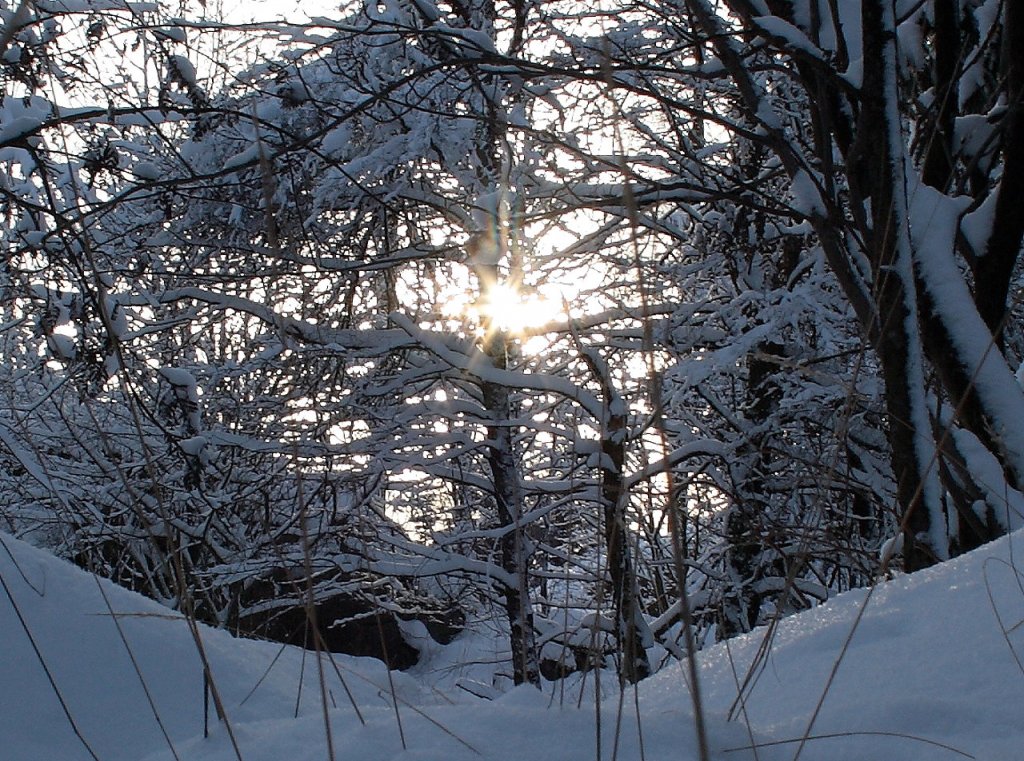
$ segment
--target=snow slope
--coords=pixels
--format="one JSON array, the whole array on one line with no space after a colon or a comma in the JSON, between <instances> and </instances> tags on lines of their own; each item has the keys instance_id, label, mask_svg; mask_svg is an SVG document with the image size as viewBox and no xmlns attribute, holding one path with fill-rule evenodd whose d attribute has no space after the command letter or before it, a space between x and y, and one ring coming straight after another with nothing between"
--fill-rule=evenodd
<instances>
[{"instance_id":1,"label":"snow slope","mask_svg":"<svg viewBox=\"0 0 1024 761\"><path fill-rule=\"evenodd\" d=\"M791 759L915 761L972 758L1000 761L1024 760L1024 668L1024 576L1013 568L1014 551L1024 557L1024 535L1017 534L940 567L836 598L832 603L781 622L737 720L726 721L738 688L764 639L762 632L705 650L700 661L712 758L731 761ZM222 631L199 627L200 637L228 716L227 726L210 717L210 737L204 740L202 664L188 623L155 603L101 581L17 540L0 534L0 760L5 761L153 761L178 758L184 761L299 761L329 759L315 658L294 648L234 639ZM417 674L393 674L396 714L387 672L377 661L339 656L325 666L332 743L336 759L429 761L473 759L597 760L598 718L601 726L601 759L697 759L690 703L681 667L671 665L626 696L621 708L614 676L603 673L600 705L595 704L594 676L546 686L544 694L522 687L489 702L451 687L452 665L472 649L472 641L459 641L432 654L433 666L447 674L442 684L426 666ZM806 729L834 668L834 678L810 732ZM337 673L341 672L366 723L361 725ZM408 750L402 750L399 717ZM762 746L750 751L751 738Z\"/></svg>"}]
</instances>

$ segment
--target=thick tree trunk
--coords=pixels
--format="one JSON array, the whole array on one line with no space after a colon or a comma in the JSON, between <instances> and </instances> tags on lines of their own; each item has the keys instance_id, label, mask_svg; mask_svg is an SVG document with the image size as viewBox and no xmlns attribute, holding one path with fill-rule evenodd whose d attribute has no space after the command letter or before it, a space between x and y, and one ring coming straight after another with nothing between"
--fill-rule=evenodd
<instances>
[{"instance_id":1,"label":"thick tree trunk","mask_svg":"<svg viewBox=\"0 0 1024 761\"><path fill-rule=\"evenodd\" d=\"M936 524L942 513L938 488L933 433L925 403L922 350L918 322L917 295L913 276L904 183L905 165L899 124L894 122L894 100L897 96L895 34L884 0L875 0L863 3L864 77L854 153L860 160L856 169L870 198L871 228L865 239L874 275L878 319L876 348L886 389L888 430L898 501L905 535L904 558L907 570L915 570L946 556L949 548L941 546L936 538L945 528Z\"/></svg>"},{"instance_id":2,"label":"thick tree trunk","mask_svg":"<svg viewBox=\"0 0 1024 761\"><path fill-rule=\"evenodd\" d=\"M942 192L946 191L954 177L956 158L954 140L955 119L958 107L956 86L964 55L961 42L961 18L956 0L935 0L933 46L934 65L932 76L935 92L934 115L930 131L922 136L925 142L922 178L925 183ZM967 428L992 452L1000 452L1001 445L991 434L995 428L987 417L984 402L975 385L973 375L977 368L968 367L953 348L954 340L931 293L923 281L918 270L917 289L924 349L957 412L957 422ZM1001 345L1001 325L1005 312L1006 290L1009 274L1006 268L1007 256L998 254L994 257L986 256L975 262L975 303L997 342ZM962 551L975 547L999 534L998 525L986 524L976 517L972 504L977 489L963 489L951 476L951 467L943 467L944 482L958 516L957 546ZM949 465L970 483L972 475L957 464L954 455ZM1013 467L1004 467L1004 474L1011 485L1018 486L1018 479ZM949 460L952 453L945 446L939 456Z\"/></svg>"},{"instance_id":3,"label":"thick tree trunk","mask_svg":"<svg viewBox=\"0 0 1024 761\"><path fill-rule=\"evenodd\" d=\"M895 11L891 0L865 0L860 7L862 80L856 84L836 74L850 61L841 35L857 27L841 23L840 9L853 12L854 5L812 4L810 18L797 17L789 0L768 0L768 9L828 45L828 38L838 31L833 60L824 63L797 46L779 42L794 66L791 70L809 95L815 155L809 155L774 121L765 88L749 68L740 48L705 0L685 0L733 79L750 119L792 179L804 181L809 170L821 192L808 214L825 254L878 355L886 391L888 431L898 504L907 539L906 566L912 569L946 555L949 543L942 491L935 473L956 470L955 455L940 463L936 444L946 438L932 429L925 391L926 356L958 414L953 425L967 429L1001 463L1007 485L1024 486L1024 439L1012 422L1023 415L1024 403L1002 350L1012 279L1024 239L1024 218L1019 208L1024 192L1024 11L1024 0L1006 0L998 5L1003 16L996 28L1003 52L985 87L973 96L976 114L1001 101L1007 106L994 134L1003 160L998 170L977 166L976 156L960 156L956 132L966 67L990 66L984 50L990 43L971 38L978 32L963 15L974 7L951 0L935 0L930 6L932 71L929 114L916 125L922 186L910 164L901 124L908 111L899 100L908 94L898 58ZM929 238L927 220L911 217L928 192L944 193L961 177L980 203L992 191L993 222L982 251L967 250L964 237L956 242L973 268L973 283L963 280L952 243ZM991 521L973 521L962 503L955 504L973 536L960 537L970 545L1001 529ZM728 2L730 10L754 29L763 11L754 2ZM838 180L837 153L845 160L846 188ZM972 491L950 483L955 501ZM936 209L939 214L956 214L955 208ZM975 310L963 308L973 298Z\"/></svg>"},{"instance_id":4,"label":"thick tree trunk","mask_svg":"<svg viewBox=\"0 0 1024 761\"><path fill-rule=\"evenodd\" d=\"M624 476L626 465L626 403L614 387L608 368L597 351L580 346L582 357L601 386L604 397L604 418L601 422L601 506L604 523L604 543L608 558L608 575L611 580L611 594L615 612L615 642L622 657L620 676L632 685L650 676L651 670L646 648L653 645L653 636L643 616L626 518L627 491Z\"/></svg>"},{"instance_id":5,"label":"thick tree trunk","mask_svg":"<svg viewBox=\"0 0 1024 761\"><path fill-rule=\"evenodd\" d=\"M976 289L975 298L980 313L1001 347L1011 277L1020 253L1024 229L1024 217L1020 205L1024 195L1024 2L1020 0L1003 0L1003 44L1001 81L1005 83L1007 110L1002 126L1003 134L1001 140L1004 164L997 192L995 218L986 251L978 260L975 270Z\"/></svg>"},{"instance_id":6,"label":"thick tree trunk","mask_svg":"<svg viewBox=\"0 0 1024 761\"><path fill-rule=\"evenodd\" d=\"M922 136L926 141L922 176L926 183L940 190L945 190L953 178L954 156L954 132L957 107L956 75L961 59L958 4L957 0L934 0L934 32L933 36L934 68L932 73L935 93L934 116L930 133Z\"/></svg>"},{"instance_id":7,"label":"thick tree trunk","mask_svg":"<svg viewBox=\"0 0 1024 761\"><path fill-rule=\"evenodd\" d=\"M616 625L615 630L618 649L621 655L620 677L626 682L636 683L653 673L645 648L653 646L653 637L643 616L630 544L625 512L627 495L624 480L627 426L625 403L614 387L608 368L596 353L583 349L582 356L602 386L605 402L605 418L602 422L601 441L601 495L608 568L611 581Z\"/></svg>"},{"instance_id":8,"label":"thick tree trunk","mask_svg":"<svg viewBox=\"0 0 1024 761\"><path fill-rule=\"evenodd\" d=\"M612 414L609 418L602 442L602 452L606 459L602 467L602 496L606 546L616 614L616 637L622 660L620 673L623 679L635 684L652 673L645 647L654 644L639 603L635 569L631 553L625 515L625 491L623 482L625 423L624 415Z\"/></svg>"},{"instance_id":9,"label":"thick tree trunk","mask_svg":"<svg viewBox=\"0 0 1024 761\"><path fill-rule=\"evenodd\" d=\"M484 381L481 386L485 408L491 421L487 427L488 447L487 457L492 477L493 491L499 525L506 529L500 541L502 568L515 583L503 585L502 593L509 624L514 684L528 683L540 687L540 672L528 578L529 545L520 521L522 514L522 498L514 447L510 393L507 387ZM483 348L494 367L506 369L510 342L503 332L488 325Z\"/></svg>"},{"instance_id":10,"label":"thick tree trunk","mask_svg":"<svg viewBox=\"0 0 1024 761\"><path fill-rule=\"evenodd\" d=\"M885 384L892 466L897 483L897 502L906 532L905 555L908 568L920 567L946 554L942 546L922 547L914 543L919 536L933 545L940 530L941 500L934 472L930 472L934 441L924 394L924 374L910 249L906 227L905 168L897 124L893 124L890 112L898 93L895 33L891 7L883 0L865 0L862 5L863 81L856 95L860 102L834 112L835 102L846 99L847 86L831 78L829 88L837 97L829 97L815 76L804 83L811 98L822 97L818 129L829 130L840 150L846 149L849 201L836 203L830 177L822 178L831 194L821 200L829 206L828 216L818 210L810 216L826 256L877 351ZM734 38L721 27L706 0L687 0L687 7L713 43L720 60L732 76L752 122L764 131L764 144L776 154L791 179L807 178L804 159L778 125L762 120L762 109L767 107L761 86L746 67ZM833 143L822 133L818 147L820 165L829 166ZM870 259L870 288L866 288L859 259L864 254ZM845 209L849 209L857 235L844 236L836 231L847 225Z\"/></svg>"},{"instance_id":11,"label":"thick tree trunk","mask_svg":"<svg viewBox=\"0 0 1024 761\"><path fill-rule=\"evenodd\" d=\"M514 585L504 585L502 592L509 623L514 683L519 684L528 683L540 686L540 676L532 608L528 587L528 549L523 529L519 522L521 514L520 491L509 426L508 389L485 383L483 388L485 405L492 416L493 424L488 427L489 448L488 459L492 475L496 508L499 525L507 529L500 541L502 569L515 581Z\"/></svg>"},{"instance_id":12,"label":"thick tree trunk","mask_svg":"<svg viewBox=\"0 0 1024 761\"><path fill-rule=\"evenodd\" d=\"M480 386L489 422L487 426L487 453L499 526L505 529L500 542L502 568L513 581L500 589L509 623L514 684L528 683L540 687L540 667L528 581L530 548L522 524L522 496L514 445L510 391L507 386L481 381ZM483 218L476 220L481 229L474 230L468 249L478 280L481 300L488 304L493 289L499 285L501 272L498 264L510 254L508 221L501 211L501 200L495 192L498 187L507 189L508 157L502 157L501 146L505 141L506 119L503 113L501 79L491 74L481 74L477 83L481 112L477 128L478 140L475 147L476 175L480 192L492 197L495 207L481 210ZM464 27L487 35L497 44L494 25L498 15L493 0L471 0L451 4ZM491 364L498 369L507 369L509 352L513 342L488 316L482 325L484 332L481 347Z\"/></svg>"}]
</instances>

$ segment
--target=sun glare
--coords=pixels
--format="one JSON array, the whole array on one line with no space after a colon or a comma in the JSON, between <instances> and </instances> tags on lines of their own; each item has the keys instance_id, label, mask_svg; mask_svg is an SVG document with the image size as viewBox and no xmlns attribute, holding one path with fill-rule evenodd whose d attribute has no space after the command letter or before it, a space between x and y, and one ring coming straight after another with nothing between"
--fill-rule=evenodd
<instances>
[{"instance_id":1,"label":"sun glare","mask_svg":"<svg viewBox=\"0 0 1024 761\"><path fill-rule=\"evenodd\" d=\"M562 306L556 301L550 300L539 294L526 295L507 285L499 284L491 287L478 305L480 315L497 328L512 334L523 334L534 328L539 328L557 319L564 314Z\"/></svg>"},{"instance_id":2,"label":"sun glare","mask_svg":"<svg viewBox=\"0 0 1024 761\"><path fill-rule=\"evenodd\" d=\"M543 336L545 326L566 320L566 301L575 295L572 288L551 283L518 289L506 284L498 284L491 287L483 294L475 294L467 286L471 281L467 271L465 284L452 283L441 291L439 301L439 315L450 322L450 327L468 318L481 332L489 328L502 331L513 337L525 339L522 349L527 353L539 352L548 342Z\"/></svg>"}]
</instances>

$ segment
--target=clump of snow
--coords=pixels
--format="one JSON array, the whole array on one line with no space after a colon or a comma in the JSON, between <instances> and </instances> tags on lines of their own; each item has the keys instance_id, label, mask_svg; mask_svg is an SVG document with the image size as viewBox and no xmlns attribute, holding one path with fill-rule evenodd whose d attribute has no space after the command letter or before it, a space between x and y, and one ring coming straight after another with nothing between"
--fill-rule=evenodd
<instances>
[{"instance_id":1,"label":"clump of snow","mask_svg":"<svg viewBox=\"0 0 1024 761\"><path fill-rule=\"evenodd\" d=\"M77 355L77 345L74 337L63 333L55 332L46 337L48 347L53 355L57 358L64 360L74 360Z\"/></svg>"},{"instance_id":2,"label":"clump of snow","mask_svg":"<svg viewBox=\"0 0 1024 761\"><path fill-rule=\"evenodd\" d=\"M204 436L195 436L178 441L180 447L187 455L199 458L203 465L209 464L209 439Z\"/></svg>"},{"instance_id":3,"label":"clump of snow","mask_svg":"<svg viewBox=\"0 0 1024 761\"><path fill-rule=\"evenodd\" d=\"M260 148L258 143L254 143L238 153L228 158L224 163L222 167L224 171L230 170L250 164L258 158L259 154Z\"/></svg>"},{"instance_id":4,"label":"clump of snow","mask_svg":"<svg viewBox=\"0 0 1024 761\"><path fill-rule=\"evenodd\" d=\"M883 568L887 568L889 564L895 556L902 552L904 545L904 534L900 532L884 541L879 551L879 560L880 564Z\"/></svg>"},{"instance_id":5,"label":"clump of snow","mask_svg":"<svg viewBox=\"0 0 1024 761\"><path fill-rule=\"evenodd\" d=\"M4 123L0 127L0 143L6 143L13 142L25 135L34 132L39 129L43 122L37 118L29 116L20 116Z\"/></svg>"},{"instance_id":6,"label":"clump of snow","mask_svg":"<svg viewBox=\"0 0 1024 761\"><path fill-rule=\"evenodd\" d=\"M139 180L150 180L150 181L162 179L165 175L164 170L158 165L152 162L145 161L141 161L132 168L133 173Z\"/></svg>"},{"instance_id":7,"label":"clump of snow","mask_svg":"<svg viewBox=\"0 0 1024 761\"><path fill-rule=\"evenodd\" d=\"M987 252L988 241L992 231L998 194L994 192L980 204L978 208L964 215L960 227L961 231L974 252L978 256L982 256Z\"/></svg>"},{"instance_id":8,"label":"clump of snow","mask_svg":"<svg viewBox=\"0 0 1024 761\"><path fill-rule=\"evenodd\" d=\"M187 42L187 34L184 28L173 26L153 28L152 33L156 38L172 42L181 43Z\"/></svg>"},{"instance_id":9,"label":"clump of snow","mask_svg":"<svg viewBox=\"0 0 1024 761\"><path fill-rule=\"evenodd\" d=\"M806 170L800 168L791 179L790 192L793 199L792 205L794 209L806 217L823 216L827 213L821 199L821 193L818 185Z\"/></svg>"},{"instance_id":10,"label":"clump of snow","mask_svg":"<svg viewBox=\"0 0 1024 761\"><path fill-rule=\"evenodd\" d=\"M110 327L115 337L120 338L124 338L128 332L128 324L127 315L123 306L116 297L110 296L106 296L104 302L106 314L109 321Z\"/></svg>"},{"instance_id":11,"label":"clump of snow","mask_svg":"<svg viewBox=\"0 0 1024 761\"><path fill-rule=\"evenodd\" d=\"M169 66L173 74L175 74L180 78L182 82L190 86L195 87L197 83L197 73L193 64L184 56L176 54L169 56Z\"/></svg>"},{"instance_id":12,"label":"clump of snow","mask_svg":"<svg viewBox=\"0 0 1024 761\"><path fill-rule=\"evenodd\" d=\"M763 15L752 18L753 22L758 29L766 35L781 41L785 44L789 52L798 52L819 60L825 59L822 52L807 36L804 32L792 24L778 16Z\"/></svg>"},{"instance_id":13,"label":"clump of snow","mask_svg":"<svg viewBox=\"0 0 1024 761\"><path fill-rule=\"evenodd\" d=\"M198 398L194 391L197 386L196 378L189 371L175 367L162 367L159 371L162 376L173 386L180 387L189 391L190 398Z\"/></svg>"}]
</instances>

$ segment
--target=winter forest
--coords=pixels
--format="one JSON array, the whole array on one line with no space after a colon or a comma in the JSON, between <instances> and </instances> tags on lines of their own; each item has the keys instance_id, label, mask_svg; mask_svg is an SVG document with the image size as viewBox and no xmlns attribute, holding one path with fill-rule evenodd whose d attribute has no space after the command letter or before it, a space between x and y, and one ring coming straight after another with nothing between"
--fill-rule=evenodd
<instances>
[{"instance_id":1,"label":"winter forest","mask_svg":"<svg viewBox=\"0 0 1024 761\"><path fill-rule=\"evenodd\" d=\"M1024 293L1018 261L1024 234L1024 6L1020 0L359 0L293 7L228 7L201 0L10 0L0 3L0 357L0 529L197 621L240 636L377 659L398 670L417 665L426 636L438 647L470 634L491 641L485 690L548 684L598 668L633 686L666 667L695 662L688 655L819 605L840 593L938 565L1024 525Z\"/></svg>"}]
</instances>

